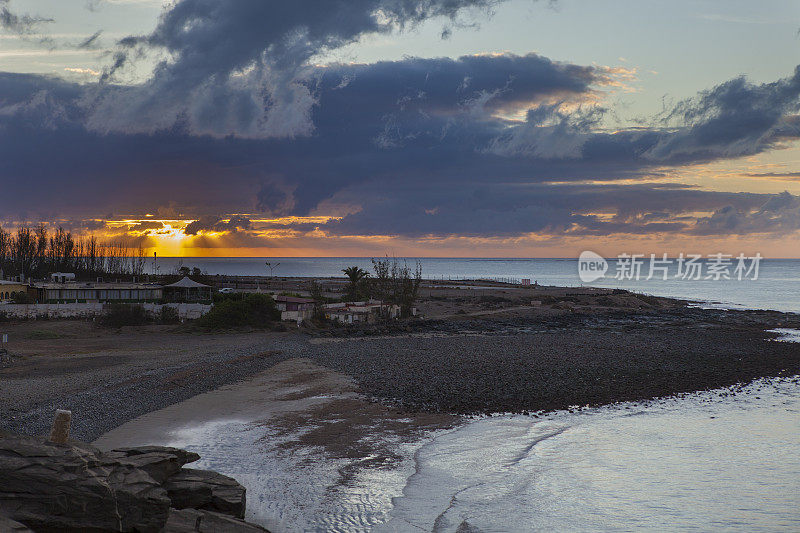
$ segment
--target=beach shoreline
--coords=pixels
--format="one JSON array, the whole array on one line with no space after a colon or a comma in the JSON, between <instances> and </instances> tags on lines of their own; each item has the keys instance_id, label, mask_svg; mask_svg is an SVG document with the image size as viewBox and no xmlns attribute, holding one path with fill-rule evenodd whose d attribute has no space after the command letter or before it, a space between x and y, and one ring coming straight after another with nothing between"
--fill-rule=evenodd
<instances>
[{"instance_id":1,"label":"beach shoreline","mask_svg":"<svg viewBox=\"0 0 800 533\"><path fill-rule=\"evenodd\" d=\"M187 327L147 326L107 330L85 321L31 321L12 324L12 362L0 366L0 392L3 429L28 434L45 434L55 408L67 408L76 412L75 437L91 441L128 421L210 391L248 379L288 359L303 358L352 378L359 394L391 408L408 413L480 414L501 412L534 413L572 407L639 400L743 384L760 377L800 375L800 348L797 344L767 342L779 336L769 330L800 328L800 315L766 311L734 311L691 307L686 301L643 296L622 291L557 288L515 289L500 285L476 295L451 287L423 290L418 306L425 318L347 327L302 328L286 332L256 330L210 334Z\"/></svg>"}]
</instances>

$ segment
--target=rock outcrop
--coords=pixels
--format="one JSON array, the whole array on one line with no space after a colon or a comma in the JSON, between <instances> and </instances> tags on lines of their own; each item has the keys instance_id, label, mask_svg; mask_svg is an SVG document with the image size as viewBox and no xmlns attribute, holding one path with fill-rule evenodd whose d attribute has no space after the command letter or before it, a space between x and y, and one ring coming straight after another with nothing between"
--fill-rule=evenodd
<instances>
[{"instance_id":1,"label":"rock outcrop","mask_svg":"<svg viewBox=\"0 0 800 533\"><path fill-rule=\"evenodd\" d=\"M200 458L198 454L177 448L154 446L145 446L137 448L121 448L104 453L103 456L113 462L132 466L145 471L158 483L163 483L170 477L179 472L184 465L196 461Z\"/></svg>"},{"instance_id":2,"label":"rock outcrop","mask_svg":"<svg viewBox=\"0 0 800 533\"><path fill-rule=\"evenodd\" d=\"M245 489L233 479L214 472L182 468L186 464L200 459L197 454L174 448L152 446L137 448L127 448L103 452L89 445L75 441L58 444L41 438L0 433L0 530L47 532L177 532L182 531L263 532L263 528L242 521L245 508Z\"/></svg>"},{"instance_id":3,"label":"rock outcrop","mask_svg":"<svg viewBox=\"0 0 800 533\"><path fill-rule=\"evenodd\" d=\"M174 508L179 509L189 508L206 510L230 515L239 518L244 518L246 500L245 489L234 479L215 472L184 468L181 471L170 477L163 485L166 490Z\"/></svg>"}]
</instances>

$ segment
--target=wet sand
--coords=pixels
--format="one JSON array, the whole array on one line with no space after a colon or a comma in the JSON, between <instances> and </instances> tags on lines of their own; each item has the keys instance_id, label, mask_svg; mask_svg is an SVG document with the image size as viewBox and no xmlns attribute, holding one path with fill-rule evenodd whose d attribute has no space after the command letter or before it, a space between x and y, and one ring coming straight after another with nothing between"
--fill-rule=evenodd
<instances>
[{"instance_id":1,"label":"wet sand","mask_svg":"<svg viewBox=\"0 0 800 533\"><path fill-rule=\"evenodd\" d=\"M348 376L320 366L305 358L294 358L277 364L247 380L218 388L129 421L101 436L93 444L106 451L118 447L167 443L171 435L190 427L219 420L239 420L270 427L271 434L278 436L299 433L290 445L322 447L327 457L357 459L370 456L378 462L391 460L389 447L379 442L369 445L369 436L390 434L402 440L413 440L430 430L451 427L460 421L460 417L443 414L421 413L414 414L402 413L367 399L358 392L358 385Z\"/></svg>"}]
</instances>

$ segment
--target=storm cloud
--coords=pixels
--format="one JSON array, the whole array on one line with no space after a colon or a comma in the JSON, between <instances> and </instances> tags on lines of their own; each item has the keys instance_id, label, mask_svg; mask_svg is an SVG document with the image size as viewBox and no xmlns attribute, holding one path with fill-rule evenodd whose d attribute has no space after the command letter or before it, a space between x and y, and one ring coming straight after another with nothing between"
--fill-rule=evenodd
<instances>
[{"instance_id":1,"label":"storm cloud","mask_svg":"<svg viewBox=\"0 0 800 533\"><path fill-rule=\"evenodd\" d=\"M153 33L122 39L99 83L82 85L40 75L0 73L0 172L4 187L0 208L4 217L96 216L112 212L141 213L168 206L172 216L195 220L184 231L189 236L208 231L248 234L253 228L248 217L235 218L225 213L257 213L274 217L331 214L340 216L317 226L333 235L450 235L509 236L533 233L588 235L619 233L691 233L701 235L796 231L796 196L704 191L690 185L654 182L673 168L759 154L800 137L800 69L772 83L755 84L739 77L701 92L635 128L607 130L603 92L622 83L618 69L553 61L540 55L489 54L447 58L408 58L364 64L314 64L314 57L372 34L399 31L437 16L450 20L471 9L488 10L495 3L488 0L358 0L337 3L336 10L320 0L296 2L181 0L165 11ZM147 80L124 82L127 71L142 55L162 57ZM100 32L86 40L92 46Z\"/></svg>"},{"instance_id":2,"label":"storm cloud","mask_svg":"<svg viewBox=\"0 0 800 533\"><path fill-rule=\"evenodd\" d=\"M151 54L168 56L158 63L151 78L145 83L124 89L116 88L97 93L92 104L94 111L88 124L99 131L149 132L174 126L178 122L192 133L222 136L231 134L256 138L291 137L310 134L314 129L310 116L317 99L307 83L313 71L307 63L313 56L353 43L365 35L400 31L432 18L443 17L453 19L466 9L488 9L499 0L349 0L332 3L328 0L300 0L292 2L180 0L164 13L154 31L148 35L130 36L120 40L113 64L103 73L102 82L113 81L141 56Z\"/></svg>"}]
</instances>

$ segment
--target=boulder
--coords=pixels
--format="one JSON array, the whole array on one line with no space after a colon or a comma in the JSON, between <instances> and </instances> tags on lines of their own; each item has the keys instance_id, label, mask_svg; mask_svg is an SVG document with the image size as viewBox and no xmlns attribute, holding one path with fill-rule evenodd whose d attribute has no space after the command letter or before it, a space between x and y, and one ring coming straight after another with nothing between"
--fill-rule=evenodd
<instances>
[{"instance_id":1,"label":"boulder","mask_svg":"<svg viewBox=\"0 0 800 533\"><path fill-rule=\"evenodd\" d=\"M227 515L205 510L189 509L178 510L171 509L166 526L163 531L169 533L268 533L268 530Z\"/></svg>"},{"instance_id":2,"label":"boulder","mask_svg":"<svg viewBox=\"0 0 800 533\"><path fill-rule=\"evenodd\" d=\"M0 515L0 532L7 533L34 533L28 527L7 517Z\"/></svg>"},{"instance_id":3,"label":"boulder","mask_svg":"<svg viewBox=\"0 0 800 533\"><path fill-rule=\"evenodd\" d=\"M244 487L231 478L211 471L188 469L184 465L200 458L197 454L180 449L156 446L118 449L105 453L87 444L71 441L61 444L38 437L31 437L0 432L0 533L21 533L33 530L38 533L129 532L145 533L176 532L255 533L267 530L243 521L246 500Z\"/></svg>"},{"instance_id":4,"label":"boulder","mask_svg":"<svg viewBox=\"0 0 800 533\"><path fill-rule=\"evenodd\" d=\"M179 509L191 508L207 510L226 514L243 519L246 505L246 489L234 479L212 471L183 468L176 474L168 478L163 485L166 490L174 508Z\"/></svg>"},{"instance_id":5,"label":"boulder","mask_svg":"<svg viewBox=\"0 0 800 533\"><path fill-rule=\"evenodd\" d=\"M170 503L165 489L145 471L133 465L115 461L91 446L73 441L59 445L41 438L0 433L0 513L39 532L129 531L156 532L162 529L167 519Z\"/></svg>"},{"instance_id":6,"label":"boulder","mask_svg":"<svg viewBox=\"0 0 800 533\"><path fill-rule=\"evenodd\" d=\"M180 471L184 465L195 461L201 458L198 454L177 448L158 446L145 446L136 448L122 448L113 450L104 454L109 461L133 466L141 469L148 473L157 483L163 483L166 479Z\"/></svg>"}]
</instances>

